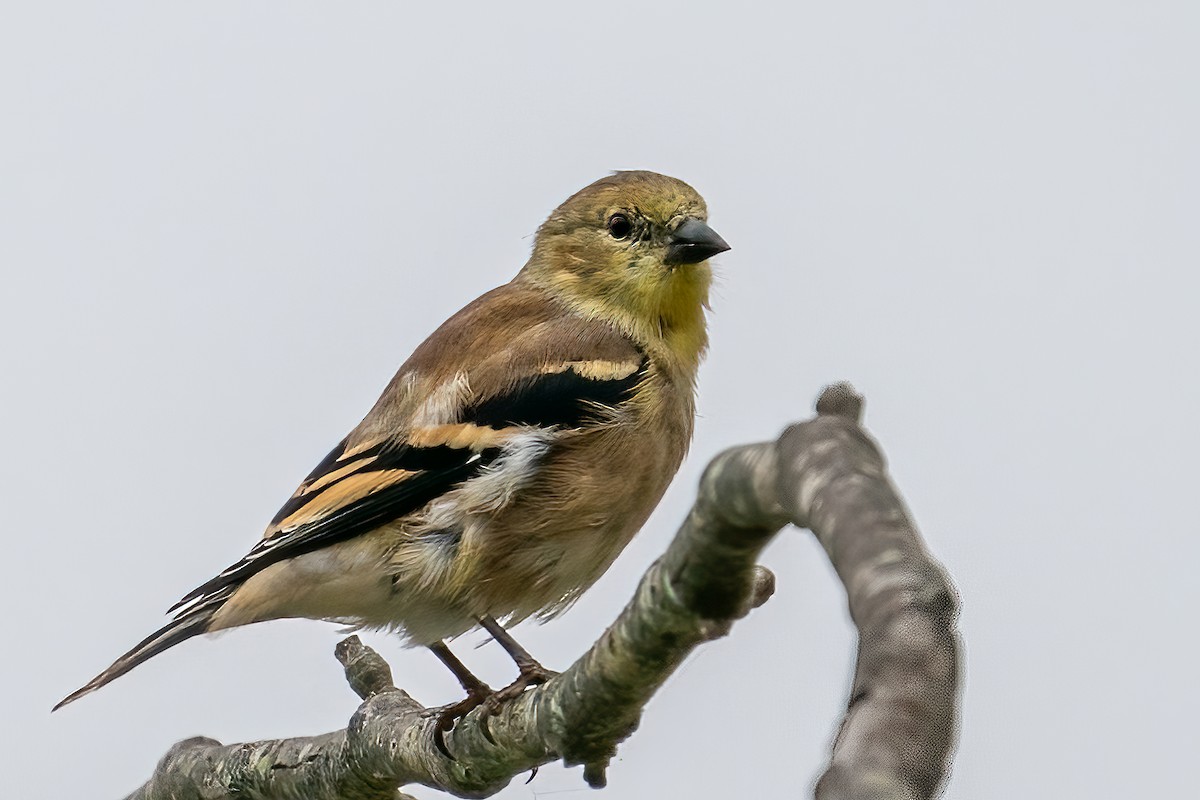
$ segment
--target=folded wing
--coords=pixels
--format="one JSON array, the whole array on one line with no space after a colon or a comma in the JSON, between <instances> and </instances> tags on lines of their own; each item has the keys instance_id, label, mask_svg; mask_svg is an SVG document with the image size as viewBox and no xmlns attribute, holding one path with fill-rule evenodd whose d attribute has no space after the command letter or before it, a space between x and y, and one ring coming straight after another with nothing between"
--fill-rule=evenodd
<instances>
[{"instance_id":1,"label":"folded wing","mask_svg":"<svg viewBox=\"0 0 1200 800\"><path fill-rule=\"evenodd\" d=\"M321 461L276 515L262 540L242 559L180 600L170 611L183 613L191 606L239 584L270 565L360 535L405 516L477 476L505 453L505 446L530 430L558 431L608 423L621 414L645 376L648 361L640 353L626 361L557 360L545 363L494 393L469 393L454 422L412 429L400 440L385 439L352 446L347 438Z\"/></svg>"}]
</instances>

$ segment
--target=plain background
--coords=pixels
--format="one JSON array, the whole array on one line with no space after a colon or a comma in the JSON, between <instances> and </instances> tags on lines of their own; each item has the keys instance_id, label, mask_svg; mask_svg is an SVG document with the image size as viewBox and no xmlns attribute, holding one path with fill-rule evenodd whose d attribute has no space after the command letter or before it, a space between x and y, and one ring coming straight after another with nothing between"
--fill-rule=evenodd
<instances>
[{"instance_id":1,"label":"plain background","mask_svg":"<svg viewBox=\"0 0 1200 800\"><path fill-rule=\"evenodd\" d=\"M449 313L519 270L537 225L570 192L616 168L649 168L687 179L709 199L712 224L735 248L720 258L694 451L649 526L572 613L550 625L518 628L519 639L551 667L568 665L612 619L687 510L702 465L724 446L767 438L806 415L823 384L848 378L868 397L867 418L928 541L961 590L966 673L961 742L946 796L963 799L1181 797L1193 789L1197 744L1197 365L1200 232L1200 12L1193 2L810 3L766 11L749 4L497 4L482 8L373 2L12 3L0 28L0 225L4 535L1 793L8 798L116 798L136 787L175 740L200 733L231 742L343 728L356 703L332 656L336 627L308 621L275 623L183 645L53 717L48 707L158 625L168 604L245 552L302 476L365 412L401 360ZM845 701L854 643L841 589L807 532L785 531L764 557L779 579L778 595L721 641L700 649L664 687L611 768L606 798L798 797L810 791ZM430 705L458 699L456 683L429 654L372 636L405 688ZM504 798L588 796L578 770L552 766L502 792ZM457 648L493 684L512 677L503 654L469 636Z\"/></svg>"}]
</instances>

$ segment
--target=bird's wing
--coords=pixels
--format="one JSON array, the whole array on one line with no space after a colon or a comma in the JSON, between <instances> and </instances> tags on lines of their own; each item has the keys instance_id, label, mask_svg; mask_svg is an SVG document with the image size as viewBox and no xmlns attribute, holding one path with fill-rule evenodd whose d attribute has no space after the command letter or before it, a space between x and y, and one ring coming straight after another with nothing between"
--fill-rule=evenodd
<instances>
[{"instance_id":1,"label":"bird's wing","mask_svg":"<svg viewBox=\"0 0 1200 800\"><path fill-rule=\"evenodd\" d=\"M568 325L556 319L538 322L450 378L432 385L421 378L421 364L410 360L363 423L320 462L273 519L263 538L245 557L187 595L170 610L180 613L278 562L366 533L423 507L432 500L476 476L503 453L506 444L533 430L543 430L551 440L557 432L612 421L633 397L648 368L647 356L609 326L575 320ZM392 419L400 434L373 438L355 434L380 428L372 415ZM388 397L407 392L409 397Z\"/></svg>"}]
</instances>

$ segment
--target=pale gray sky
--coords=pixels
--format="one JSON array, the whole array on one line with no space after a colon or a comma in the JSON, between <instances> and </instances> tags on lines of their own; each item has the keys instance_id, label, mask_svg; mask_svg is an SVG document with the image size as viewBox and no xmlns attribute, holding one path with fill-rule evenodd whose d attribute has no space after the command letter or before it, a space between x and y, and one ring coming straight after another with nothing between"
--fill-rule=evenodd
<instances>
[{"instance_id":1,"label":"pale gray sky","mask_svg":"<svg viewBox=\"0 0 1200 800\"><path fill-rule=\"evenodd\" d=\"M229 742L342 728L356 704L332 656L336 627L309 621L274 623L182 645L57 715L48 707L162 622L168 604L242 554L302 476L365 412L406 354L445 317L522 266L535 226L569 193L614 168L650 168L688 180L708 198L713 225L735 248L721 258L694 452L648 527L572 613L548 626L519 628L520 640L549 666L566 666L610 621L683 516L702 465L723 446L769 437L808 413L822 384L847 378L868 396L868 419L931 546L961 588L967 659L962 741L947 796L956 799L1179 797L1192 788L1196 748L1197 476L1200 211L1200 9L1192 2L779 3L772 11L701 4L500 4L478 9L390 3L11 3L0 26L0 255L3 271L3 494L9 550L3 600L3 796L117 798L141 783L173 741L201 733ZM778 595L722 641L701 649L660 692L612 768L605 798L795 797L806 792L820 769L847 689L853 644L840 587L806 532L788 531L765 556L780 580ZM428 653L372 636L404 687L429 705L458 699L456 683ZM578 769L548 768L502 798L588 796ZM493 684L512 675L497 647L472 650L460 642L463 657Z\"/></svg>"}]
</instances>

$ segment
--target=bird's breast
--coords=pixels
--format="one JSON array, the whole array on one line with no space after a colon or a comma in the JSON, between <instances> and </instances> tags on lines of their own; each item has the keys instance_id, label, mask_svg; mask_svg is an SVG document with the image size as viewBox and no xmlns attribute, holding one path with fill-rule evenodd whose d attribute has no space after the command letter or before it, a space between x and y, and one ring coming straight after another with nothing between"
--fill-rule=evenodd
<instances>
[{"instance_id":1,"label":"bird's breast","mask_svg":"<svg viewBox=\"0 0 1200 800\"><path fill-rule=\"evenodd\" d=\"M660 391L650 391L646 402L635 401L612 423L563 433L537 454L537 468L526 473L519 489L511 492L505 504L492 512L472 516L464 529L464 547L470 554L471 575L461 579L475 594L478 605L493 615L521 617L554 611L569 603L603 574L651 514L680 465L691 437L693 408L690 393L672 398Z\"/></svg>"}]
</instances>

